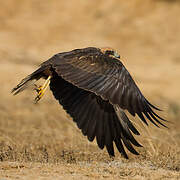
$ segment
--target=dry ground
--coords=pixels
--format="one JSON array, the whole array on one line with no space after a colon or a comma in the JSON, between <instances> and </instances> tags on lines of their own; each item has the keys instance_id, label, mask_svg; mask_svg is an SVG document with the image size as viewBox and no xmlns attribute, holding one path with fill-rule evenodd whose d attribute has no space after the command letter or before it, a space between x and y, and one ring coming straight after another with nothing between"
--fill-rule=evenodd
<instances>
[{"instance_id":1,"label":"dry ground","mask_svg":"<svg viewBox=\"0 0 180 180\"><path fill-rule=\"evenodd\" d=\"M179 51L180 43L180 2L173 0L136 0L132 1L110 0L102 0L96 1L86 0L61 0L57 1L39 0L7 0L1 2L0 13L0 94L1 98L0 107L0 179L125 179L180 179L180 55ZM14 98L9 91L25 76L33 71L39 63L47 59L55 53L88 46L111 46L117 49L122 56L122 60L135 79L143 93L151 102L165 110L159 114L171 122L167 125L171 128L169 129L151 127L147 129L136 119L132 119L141 131L141 136L136 138L145 146L137 150L142 154L138 156L129 155L130 159L125 161L117 151L114 160L109 158L105 150L101 151L97 148L96 143L89 143L76 127L72 120L57 103L49 91L37 106L33 102L34 94L31 89Z\"/></svg>"}]
</instances>

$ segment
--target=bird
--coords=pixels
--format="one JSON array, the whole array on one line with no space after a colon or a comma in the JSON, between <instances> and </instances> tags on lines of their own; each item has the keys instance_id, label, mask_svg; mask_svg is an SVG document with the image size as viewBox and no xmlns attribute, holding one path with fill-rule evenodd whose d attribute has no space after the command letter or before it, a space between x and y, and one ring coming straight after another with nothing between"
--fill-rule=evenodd
<instances>
[{"instance_id":1,"label":"bird","mask_svg":"<svg viewBox=\"0 0 180 180\"><path fill-rule=\"evenodd\" d=\"M148 125L148 120L156 126L158 127L162 126L167 127L164 123L166 120L158 115L155 111L162 111L152 104L145 98L128 71L121 61L121 57L117 51L108 47L99 48L95 47L85 47L87 48L75 49L67 52L57 53L49 59L41 64L37 70L23 79L16 87L12 89L12 93L15 95L21 92L31 85L34 85L37 92L35 103L37 103L43 96L49 86L55 98L63 108L72 118L84 136L87 136L87 139L92 142L96 139L97 144L100 149L106 149L110 157L114 157L115 155L114 147L116 147L119 152L124 158L128 159L127 151L128 151L136 155L140 155L134 147L143 147L135 138L134 135L140 135L140 133L126 114L126 110L131 116L138 116L141 121L147 125ZM42 78L46 80L42 86L38 86L34 83Z\"/></svg>"}]
</instances>

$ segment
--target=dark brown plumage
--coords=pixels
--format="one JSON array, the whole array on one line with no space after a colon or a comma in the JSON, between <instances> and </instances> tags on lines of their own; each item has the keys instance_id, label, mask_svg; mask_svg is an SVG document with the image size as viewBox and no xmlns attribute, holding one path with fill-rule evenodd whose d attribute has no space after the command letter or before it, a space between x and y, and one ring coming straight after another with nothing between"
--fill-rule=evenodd
<instances>
[{"instance_id":1,"label":"dark brown plumage","mask_svg":"<svg viewBox=\"0 0 180 180\"><path fill-rule=\"evenodd\" d=\"M25 89L28 85L33 83L41 78L47 79L50 75L50 88L52 91L54 96L73 119L73 120L82 131L83 134L87 137L89 141L93 141L95 138L100 149L106 148L110 156L114 156L114 143L121 154L126 158L128 157L125 151L124 146L132 153L138 155L138 152L134 149L133 145L138 147L142 146L134 139L132 132L137 135L139 135L139 133L125 114L123 110L128 110L129 113L134 116L137 114L144 123L148 125L146 120L148 119L155 125L159 127L158 124L165 126L159 121L161 120L166 121L156 114L152 109L159 110L159 109L152 105L142 94L129 73L120 60L120 57L117 52L110 48L101 48L89 47L82 49L76 49L72 51L60 53L53 56L53 57L41 64L40 68L24 79L11 91L16 94Z\"/></svg>"}]
</instances>

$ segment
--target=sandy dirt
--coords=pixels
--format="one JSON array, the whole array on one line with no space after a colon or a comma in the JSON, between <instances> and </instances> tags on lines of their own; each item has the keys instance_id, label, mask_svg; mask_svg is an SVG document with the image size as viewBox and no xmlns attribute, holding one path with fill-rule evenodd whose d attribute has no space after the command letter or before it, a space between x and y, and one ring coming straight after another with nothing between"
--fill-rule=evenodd
<instances>
[{"instance_id":1,"label":"sandy dirt","mask_svg":"<svg viewBox=\"0 0 180 180\"><path fill-rule=\"evenodd\" d=\"M50 1L30 0L7 0L1 2L0 11L0 94L1 98L0 105L0 179L107 179L176 179L180 179L180 50L180 2L176 0L148 0L144 1L138 0L131 1L115 0L101 0L97 1L87 0ZM56 53L90 46L102 47L107 46L115 48L121 55L123 63L132 75L145 96L154 104L164 110L159 114L171 122L167 124L169 129L153 127L150 123L148 128L141 124L138 118L131 118L141 133L141 137L136 137L144 147L137 149L141 154L137 156L129 154L130 159L126 160L116 151L115 159L110 159L106 151L98 148L95 142L91 143L82 135L80 131L58 103L49 91L38 104L32 103L36 93L29 89L20 95L13 97L10 91L20 80L37 68L40 63L46 60Z\"/></svg>"}]
</instances>

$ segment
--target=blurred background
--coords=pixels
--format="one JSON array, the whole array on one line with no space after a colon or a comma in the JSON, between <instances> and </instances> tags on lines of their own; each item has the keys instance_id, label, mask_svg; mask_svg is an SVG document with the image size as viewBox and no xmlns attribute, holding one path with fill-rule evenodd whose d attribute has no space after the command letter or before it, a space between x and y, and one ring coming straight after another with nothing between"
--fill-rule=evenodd
<instances>
[{"instance_id":1,"label":"blurred background","mask_svg":"<svg viewBox=\"0 0 180 180\"><path fill-rule=\"evenodd\" d=\"M71 0L65 1L62 0L58 1L23 0L19 1L6 0L1 2L0 21L0 47L1 63L6 63L10 62L14 64L34 65L36 66L56 53L73 49L94 46L98 47L109 46L118 50L122 57L124 63L139 83L145 83L144 88L147 82L153 85L152 89L147 90L147 93L153 93L155 88L159 90L163 89L158 95L168 98L172 100L180 97L178 85L178 80L180 61L179 47L180 43L180 25L179 21L180 9L180 2L173 0L147 0L143 2L140 0L131 1L105 0L94 1L86 0L81 0L75 1ZM169 92L172 92L169 98Z\"/></svg>"},{"instance_id":2,"label":"blurred background","mask_svg":"<svg viewBox=\"0 0 180 180\"><path fill-rule=\"evenodd\" d=\"M33 104L33 99L35 95L30 89L19 96L13 97L10 93L11 89L25 76L29 74L36 69L39 64L59 52L68 51L77 48L82 48L90 46L101 47L107 46L112 47L118 51L122 57L122 61L132 75L145 96L154 104L164 110L160 115L172 122L170 130L153 128L148 132L142 133L141 139L145 145L145 149L140 149L141 153L147 157L156 157L166 150L173 156L171 164L174 168L180 167L179 157L180 153L180 55L180 0L136 0L132 1L116 0L100 0L96 1L88 0L61 0L57 1L41 0L8 0L1 1L0 12L0 81L1 85L0 92L1 97L0 106L0 161L15 161L58 162L62 160L62 156L66 160L70 157L62 153L66 151L71 154L72 157L81 159L80 155L76 155L81 151L89 155L95 152L99 155L103 153L97 148L95 143L89 143L77 128L70 118L58 104L49 91L37 106ZM103 155L109 158L104 150ZM171 146L171 150L167 149ZM85 152L88 148L89 152Z\"/></svg>"}]
</instances>

